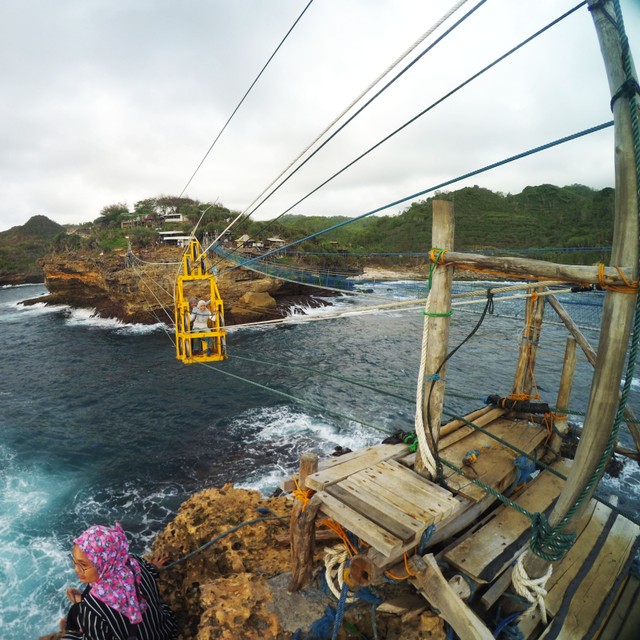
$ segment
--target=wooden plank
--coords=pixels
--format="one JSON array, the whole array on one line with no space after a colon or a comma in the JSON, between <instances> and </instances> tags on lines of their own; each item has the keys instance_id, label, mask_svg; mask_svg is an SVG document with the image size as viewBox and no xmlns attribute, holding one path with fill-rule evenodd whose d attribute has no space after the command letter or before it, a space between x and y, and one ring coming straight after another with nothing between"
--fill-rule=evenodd
<instances>
[{"instance_id":1,"label":"wooden plank","mask_svg":"<svg viewBox=\"0 0 640 640\"><path fill-rule=\"evenodd\" d=\"M504 414L505 410L496 408L489 405L463 416L464 419L454 420L442 426L440 430L440 438L438 448L440 452L445 448L474 431L473 427L466 424L466 422L472 422L478 426L484 426ZM416 452L407 455L397 458L398 462L408 467L415 467ZM486 414L491 414L487 419ZM462 427L464 431L459 430Z\"/></svg>"},{"instance_id":2,"label":"wooden plank","mask_svg":"<svg viewBox=\"0 0 640 640\"><path fill-rule=\"evenodd\" d=\"M586 637L587 633L594 622L613 587L629 555L633 550L636 537L640 532L640 528L636 525L622 516L618 516L607 536L603 546L590 569L571 599L568 611L558 636L558 640L567 640L579 637Z\"/></svg>"},{"instance_id":3,"label":"wooden plank","mask_svg":"<svg viewBox=\"0 0 640 640\"><path fill-rule=\"evenodd\" d=\"M346 479L340 483L326 487L325 491L362 515L400 539L405 543L415 540L417 536L421 534L425 527L421 522L406 514L398 508L382 499L377 495Z\"/></svg>"},{"instance_id":4,"label":"wooden plank","mask_svg":"<svg viewBox=\"0 0 640 640\"><path fill-rule=\"evenodd\" d=\"M633 588L635 582L635 594L628 608L626 617L617 637L616 640L636 640L638 635L638 628L640 628L640 589L637 578L630 576L627 587L629 590L629 584Z\"/></svg>"},{"instance_id":5,"label":"wooden plank","mask_svg":"<svg viewBox=\"0 0 640 640\"><path fill-rule=\"evenodd\" d=\"M432 607L440 612L441 616L449 623L461 640L493 640L493 635L480 619L455 593L442 574L433 555L429 554L422 558L418 556L412 557L409 562L410 568L416 575L409 579L421 592Z\"/></svg>"},{"instance_id":6,"label":"wooden plank","mask_svg":"<svg viewBox=\"0 0 640 640\"><path fill-rule=\"evenodd\" d=\"M445 554L445 560L471 577L476 581L482 583L492 582L507 567L511 564L515 554L526 545L530 537L531 522L528 517L511 507L503 504L494 513L492 518L481 528ZM559 494L565 482L550 472L544 471L528 485L514 501L529 512L543 512L548 509Z\"/></svg>"},{"instance_id":7,"label":"wooden plank","mask_svg":"<svg viewBox=\"0 0 640 640\"><path fill-rule=\"evenodd\" d=\"M440 433L441 438L448 435L462 426L466 425L467 422L474 422L478 419L491 411L496 409L490 405L487 405L479 409L473 411L463 416L463 419L455 419L441 426Z\"/></svg>"},{"instance_id":8,"label":"wooden plank","mask_svg":"<svg viewBox=\"0 0 640 640\"><path fill-rule=\"evenodd\" d=\"M628 620L633 617L629 615L634 608L638 608L637 604L637 600L640 593L640 584L637 578L630 576L621 588L618 599L597 640L619 640L623 637L623 632ZM634 625L634 635L628 635L629 638L637 638L638 632L638 624L640 621L640 610L638 610L637 618Z\"/></svg>"},{"instance_id":9,"label":"wooden plank","mask_svg":"<svg viewBox=\"0 0 640 640\"><path fill-rule=\"evenodd\" d=\"M307 487L317 491L324 489L328 485L336 483L353 474L386 459L403 455L408 451L408 445L402 444L391 445L387 444L381 444L354 452L335 459L335 463L329 465L324 469L307 477Z\"/></svg>"},{"instance_id":10,"label":"wooden plank","mask_svg":"<svg viewBox=\"0 0 640 640\"><path fill-rule=\"evenodd\" d=\"M453 510L454 506L446 504L446 508L441 509L431 503L422 503L417 495L407 490L406 486L402 486L393 478L389 478L385 481L384 476L380 476L369 470L365 470L350 477L350 481L377 495L383 500L397 507L405 513L423 524L423 529L432 524L441 520Z\"/></svg>"},{"instance_id":11,"label":"wooden plank","mask_svg":"<svg viewBox=\"0 0 640 640\"><path fill-rule=\"evenodd\" d=\"M425 599L413 594L408 594L387 599L376 608L377 612L395 615L403 615L409 612L417 610L421 613L423 611L428 607Z\"/></svg>"},{"instance_id":12,"label":"wooden plank","mask_svg":"<svg viewBox=\"0 0 640 640\"><path fill-rule=\"evenodd\" d=\"M512 571L505 570L498 579L494 581L490 588L485 591L481 598L481 604L488 610L509 587L511 584ZM576 530L577 536L580 536L590 520L597 503L594 499L587 508L587 510L579 521ZM554 566L554 573L547 584L547 589L550 589L554 580L559 578L563 571L562 565L563 559ZM518 558L523 552L527 550L528 546L524 546L514 556L514 560ZM541 620L538 614L533 622L532 629ZM519 626L523 632L522 623ZM527 620L522 617L521 622ZM570 462L565 459L564 463ZM524 637L528 637L526 633Z\"/></svg>"},{"instance_id":13,"label":"wooden plank","mask_svg":"<svg viewBox=\"0 0 640 640\"><path fill-rule=\"evenodd\" d=\"M446 436L441 439L439 446L439 451L442 451L467 435L472 433L478 430L470 425L464 423L459 429L449 431ZM485 412L474 419L469 421L480 427L485 427L505 414L505 409L494 407ZM473 412L471 415L477 414L479 412Z\"/></svg>"},{"instance_id":14,"label":"wooden plank","mask_svg":"<svg viewBox=\"0 0 640 640\"><path fill-rule=\"evenodd\" d=\"M453 496L452 492L445 488L433 482L410 469L407 468L394 459L389 459L380 463L381 467L387 469L394 469L396 474L402 477L409 479L410 482L421 483L428 488L430 492L436 492L443 496L450 498Z\"/></svg>"},{"instance_id":15,"label":"wooden plank","mask_svg":"<svg viewBox=\"0 0 640 640\"><path fill-rule=\"evenodd\" d=\"M402 541L335 498L325 491L321 491L316 494L322 502L321 511L338 522L345 528L353 533L384 555L389 555L402 547Z\"/></svg>"},{"instance_id":16,"label":"wooden plank","mask_svg":"<svg viewBox=\"0 0 640 640\"><path fill-rule=\"evenodd\" d=\"M545 602L547 611L553 616L557 615L565 595L567 589L583 566L587 558L597 541L611 513L611 509L594 501L583 518L584 528L572 547L557 565L547 583L546 588L548 593Z\"/></svg>"},{"instance_id":17,"label":"wooden plank","mask_svg":"<svg viewBox=\"0 0 640 640\"><path fill-rule=\"evenodd\" d=\"M359 473L357 477L365 477L371 482L379 486L386 487L400 495L411 496L411 501L418 505L423 509L432 513L439 520L459 508L459 503L447 490L432 483L394 461L386 461ZM441 518L437 515L441 513L445 514Z\"/></svg>"},{"instance_id":18,"label":"wooden plank","mask_svg":"<svg viewBox=\"0 0 640 640\"><path fill-rule=\"evenodd\" d=\"M480 432L476 432L441 452L442 458L458 467L462 467L463 458L468 451L477 449L480 453L472 471L468 470L464 477L452 470L446 469L445 474L447 484L454 490L471 500L478 501L484 497L486 491L472 482L471 477L500 490L506 489L515 475L513 462L517 454L487 435ZM491 433L509 442L521 450L529 454L546 438L546 431L539 426L523 421L513 421L499 418L486 428Z\"/></svg>"}]
</instances>

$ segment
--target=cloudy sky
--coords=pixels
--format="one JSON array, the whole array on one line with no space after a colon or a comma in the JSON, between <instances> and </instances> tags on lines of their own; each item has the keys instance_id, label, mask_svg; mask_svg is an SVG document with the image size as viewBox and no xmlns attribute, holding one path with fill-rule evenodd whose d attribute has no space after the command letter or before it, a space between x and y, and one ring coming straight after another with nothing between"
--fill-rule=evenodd
<instances>
[{"instance_id":1,"label":"cloudy sky","mask_svg":"<svg viewBox=\"0 0 640 640\"><path fill-rule=\"evenodd\" d=\"M314 0L238 111L187 188L189 179L249 86L309 1L306 0L4 0L0 4L0 59L2 66L0 101L0 231L25 222L33 215L43 214L62 224L91 221L110 203L134 203L151 196L183 194L202 201L217 201L235 210L245 210L339 114L458 1L452 0ZM608 86L591 16L584 7L439 105L293 209L293 213L356 216L507 157L610 120ZM577 4L571 0L488 0L393 84L254 213L256 220L277 216L377 142L511 48ZM448 189L474 184L515 194L527 185L583 183L594 188L613 186L612 128L458 183ZM640 65L640 1L621 0L632 51ZM469 0L385 79L391 78L480 0ZM388 209L393 214L408 205Z\"/></svg>"}]
</instances>

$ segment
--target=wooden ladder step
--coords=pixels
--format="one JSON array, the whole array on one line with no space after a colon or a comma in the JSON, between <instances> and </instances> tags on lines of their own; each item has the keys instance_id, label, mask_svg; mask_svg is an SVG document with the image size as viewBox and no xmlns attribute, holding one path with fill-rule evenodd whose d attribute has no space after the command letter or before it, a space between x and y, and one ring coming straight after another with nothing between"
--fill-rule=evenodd
<instances>
[{"instance_id":1,"label":"wooden ladder step","mask_svg":"<svg viewBox=\"0 0 640 640\"><path fill-rule=\"evenodd\" d=\"M381 461L405 455L409 448L407 444L382 444L370 447L333 459L322 469L306 478L306 488L318 491L323 490L326 486L337 483L351 475L369 467Z\"/></svg>"},{"instance_id":2,"label":"wooden ladder step","mask_svg":"<svg viewBox=\"0 0 640 640\"><path fill-rule=\"evenodd\" d=\"M333 519L346 529L354 534L376 549L385 556L392 555L404 546L402 540L392 534L360 513L325 491L320 491L316 495L322 503L321 512Z\"/></svg>"}]
</instances>

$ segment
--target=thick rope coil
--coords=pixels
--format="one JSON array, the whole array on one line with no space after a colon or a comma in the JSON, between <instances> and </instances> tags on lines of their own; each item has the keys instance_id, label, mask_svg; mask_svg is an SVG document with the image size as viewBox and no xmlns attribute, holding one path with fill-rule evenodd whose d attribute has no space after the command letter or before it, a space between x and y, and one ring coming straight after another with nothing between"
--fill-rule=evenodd
<instances>
[{"instance_id":1,"label":"thick rope coil","mask_svg":"<svg viewBox=\"0 0 640 640\"><path fill-rule=\"evenodd\" d=\"M333 595L340 601L344 584L344 572L349 560L349 554L346 548L342 543L331 548L326 548L324 560L325 564L325 577L327 585ZM348 595L346 599L347 603L355 602L358 598L354 595Z\"/></svg>"},{"instance_id":2,"label":"thick rope coil","mask_svg":"<svg viewBox=\"0 0 640 640\"><path fill-rule=\"evenodd\" d=\"M545 586L552 573L552 565L549 564L547 571L544 575L536 579L529 578L524 567L524 559L527 553L523 553L518 559L514 567L512 574L512 582L517 594L526 599L531 605L526 613L532 612L539 607L542 623L546 625L547 619L545 604L544 599L547 594Z\"/></svg>"}]
</instances>

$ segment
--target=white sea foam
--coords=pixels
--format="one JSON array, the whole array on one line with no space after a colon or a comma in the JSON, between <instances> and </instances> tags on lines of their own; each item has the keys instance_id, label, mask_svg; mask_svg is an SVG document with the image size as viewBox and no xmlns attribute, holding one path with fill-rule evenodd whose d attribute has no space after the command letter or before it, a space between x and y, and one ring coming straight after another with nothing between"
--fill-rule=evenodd
<instances>
[{"instance_id":1,"label":"white sea foam","mask_svg":"<svg viewBox=\"0 0 640 640\"><path fill-rule=\"evenodd\" d=\"M161 322L151 325L126 323L114 318L105 318L98 315L95 309L73 309L69 315L66 322L70 326L74 326L85 327L90 329L111 330L116 333L125 335L129 334L140 335L148 334L166 330L168 326Z\"/></svg>"},{"instance_id":2,"label":"white sea foam","mask_svg":"<svg viewBox=\"0 0 640 640\"><path fill-rule=\"evenodd\" d=\"M37 303L30 305L25 305L20 301L5 303L1 308L0 322L8 322L6 323L19 322L24 323L35 317L48 315L61 314L63 315L69 313L71 308L66 305L48 305L44 303Z\"/></svg>"},{"instance_id":3,"label":"white sea foam","mask_svg":"<svg viewBox=\"0 0 640 640\"><path fill-rule=\"evenodd\" d=\"M17 289L29 287L44 287L43 283L25 283L21 284L14 284L0 285L0 289Z\"/></svg>"},{"instance_id":4,"label":"white sea foam","mask_svg":"<svg viewBox=\"0 0 640 640\"><path fill-rule=\"evenodd\" d=\"M68 570L68 541L61 541L54 536L42 537L31 535L29 522L41 517L47 517L44 511L56 500L64 496L66 485L63 479L46 476L35 468L18 466L15 454L6 447L0 447L0 618L3 638L20 638L20 630L28 628L38 632L54 631L63 612L63 598L59 596ZM55 611L59 614L50 619L42 619L42 611Z\"/></svg>"},{"instance_id":5,"label":"white sea foam","mask_svg":"<svg viewBox=\"0 0 640 640\"><path fill-rule=\"evenodd\" d=\"M260 471L256 474L249 472L246 478L238 482L239 486L260 491L264 494L270 494L279 484L281 479L290 475L296 469L300 454L307 450L313 450L321 457L328 457L337 447L355 449L367 446L380 440L379 434L372 434L356 423L351 423L343 430L322 417L312 416L288 406L251 409L237 417L230 426L231 431L236 430L242 433L252 430L251 444L246 450L246 456L261 459ZM272 456L278 458L268 465L264 465L264 460ZM286 452L282 451L282 443L286 443Z\"/></svg>"}]
</instances>

